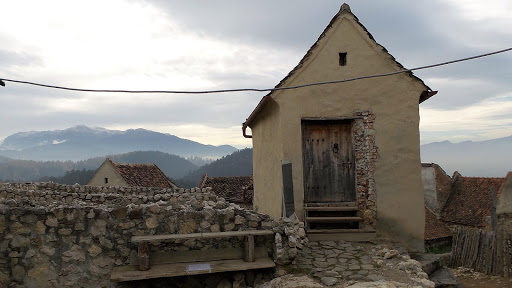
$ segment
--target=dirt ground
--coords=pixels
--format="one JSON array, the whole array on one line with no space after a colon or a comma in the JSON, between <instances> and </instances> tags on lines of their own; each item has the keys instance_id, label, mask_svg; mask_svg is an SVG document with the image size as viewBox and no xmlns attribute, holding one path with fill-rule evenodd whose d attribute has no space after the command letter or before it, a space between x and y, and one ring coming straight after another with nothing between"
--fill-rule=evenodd
<instances>
[{"instance_id":1,"label":"dirt ground","mask_svg":"<svg viewBox=\"0 0 512 288\"><path fill-rule=\"evenodd\" d=\"M473 270L466 268L458 267L460 268L452 269L452 270L455 275L462 283L466 287L471 288L469 287L488 288L512 288L512 278L506 278L495 276L491 276L473 271Z\"/></svg>"}]
</instances>

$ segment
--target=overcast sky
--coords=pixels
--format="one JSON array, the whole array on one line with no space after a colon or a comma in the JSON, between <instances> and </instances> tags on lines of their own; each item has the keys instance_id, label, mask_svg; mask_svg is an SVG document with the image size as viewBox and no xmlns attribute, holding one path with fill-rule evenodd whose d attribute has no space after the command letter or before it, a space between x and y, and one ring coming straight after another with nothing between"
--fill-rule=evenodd
<instances>
[{"instance_id":1,"label":"overcast sky","mask_svg":"<svg viewBox=\"0 0 512 288\"><path fill-rule=\"evenodd\" d=\"M0 77L72 87L97 89L188 90L273 87L296 65L340 8L342 1L269 0L251 1L232 0L212 1L143 0L25 1L0 0ZM80 124L116 129L143 128L172 134L207 144L229 144L239 147L251 146L250 139L242 138L241 125L266 93L242 93L201 95L109 94L69 92L11 83L0 88L0 139L19 131L63 129ZM512 0L361 1L349 1L352 11L372 34L400 63L409 68L455 59L512 47ZM422 144L445 140L456 142L467 140L477 141L512 135L512 51L490 57L414 73L439 94L420 105Z\"/></svg>"}]
</instances>

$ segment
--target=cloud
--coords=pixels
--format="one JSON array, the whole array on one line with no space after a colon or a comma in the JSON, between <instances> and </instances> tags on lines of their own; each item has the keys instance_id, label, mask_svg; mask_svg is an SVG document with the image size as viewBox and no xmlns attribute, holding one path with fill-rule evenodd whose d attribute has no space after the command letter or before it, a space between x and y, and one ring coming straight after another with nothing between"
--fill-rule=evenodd
<instances>
[{"instance_id":1,"label":"cloud","mask_svg":"<svg viewBox=\"0 0 512 288\"><path fill-rule=\"evenodd\" d=\"M40 58L24 53L20 53L12 51L0 50L0 63L5 66L7 67L13 66L36 65L40 64L41 60Z\"/></svg>"},{"instance_id":2,"label":"cloud","mask_svg":"<svg viewBox=\"0 0 512 288\"><path fill-rule=\"evenodd\" d=\"M244 1L232 0L218 1L198 0L194 1L164 0L149 1L163 10L170 18L174 19L186 29L204 36L210 36L230 42L234 40L239 43L243 43L253 46L276 46L287 49L296 49L301 46L301 51L313 43L342 4L334 1L326 1L321 4L307 0L297 0L292 2L267 0L255 1Z\"/></svg>"},{"instance_id":3,"label":"cloud","mask_svg":"<svg viewBox=\"0 0 512 288\"><path fill-rule=\"evenodd\" d=\"M449 110L434 108L425 108L420 106L421 124L420 122L421 138L422 144L446 140L457 142L468 140L480 141L482 140L505 137L512 135L512 114L509 113L512 111L512 89L506 94L486 99L473 105L455 109Z\"/></svg>"},{"instance_id":4,"label":"cloud","mask_svg":"<svg viewBox=\"0 0 512 288\"><path fill-rule=\"evenodd\" d=\"M71 87L101 89L192 90L243 88L267 88L275 86L299 61L339 9L341 2L325 1L320 5L312 0L282 1L227 1L126 0L74 2L62 1L2 1L2 16L0 20L0 76ZM245 145L251 142L241 136L240 127L265 93L246 93L195 95L143 94L108 94L69 92L8 83L6 87L0 87L0 123L10 123L0 127L0 139L18 131L61 129L80 124L92 126L154 129L161 132L181 133L208 143ZM350 4L353 11L378 42L388 49L404 66L409 68L487 52L510 46L512 18L507 16L512 4L505 0L491 0L486 2L453 0L411 1L402 0L382 1L361 0ZM497 131L489 120L492 116L479 111L501 99L505 108L512 99L500 98L510 92L512 52L470 62L416 72L433 90L439 90L439 94L422 104L422 137L426 139L477 137L492 137L492 133L484 133L487 126L490 131ZM453 111L468 111L481 118L478 135L472 130L463 129L449 121L446 125L454 130L441 129L438 120ZM496 119L508 118L494 110Z\"/></svg>"}]
</instances>

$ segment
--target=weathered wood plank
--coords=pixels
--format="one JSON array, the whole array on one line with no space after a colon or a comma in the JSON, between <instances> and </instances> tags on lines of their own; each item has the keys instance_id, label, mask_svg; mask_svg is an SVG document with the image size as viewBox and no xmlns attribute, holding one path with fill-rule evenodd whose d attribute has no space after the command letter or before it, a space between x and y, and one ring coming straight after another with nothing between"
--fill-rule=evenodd
<instances>
[{"instance_id":1,"label":"weathered wood plank","mask_svg":"<svg viewBox=\"0 0 512 288\"><path fill-rule=\"evenodd\" d=\"M138 250L138 262L138 270L143 271L148 270L150 267L150 260L148 243L146 242L141 242L143 243L139 243Z\"/></svg>"},{"instance_id":2,"label":"weathered wood plank","mask_svg":"<svg viewBox=\"0 0 512 288\"><path fill-rule=\"evenodd\" d=\"M352 121L307 121L303 122L303 139L304 187L305 203L329 202L352 201L356 201L355 180L355 170L354 149L352 141Z\"/></svg>"},{"instance_id":3,"label":"weathered wood plank","mask_svg":"<svg viewBox=\"0 0 512 288\"><path fill-rule=\"evenodd\" d=\"M255 259L255 254L254 256L255 251L254 246L254 236L250 235L249 236L245 236L244 245L244 260L247 262L253 262Z\"/></svg>"},{"instance_id":4,"label":"weathered wood plank","mask_svg":"<svg viewBox=\"0 0 512 288\"><path fill-rule=\"evenodd\" d=\"M332 233L375 233L375 230L352 229L308 229L305 231L309 234L313 234Z\"/></svg>"},{"instance_id":5,"label":"weathered wood plank","mask_svg":"<svg viewBox=\"0 0 512 288\"><path fill-rule=\"evenodd\" d=\"M326 206L316 207L307 207L307 206L303 208L307 211L358 211L359 208L357 207L330 207Z\"/></svg>"},{"instance_id":6,"label":"weathered wood plank","mask_svg":"<svg viewBox=\"0 0 512 288\"><path fill-rule=\"evenodd\" d=\"M246 282L249 287L254 287L255 278L255 274L253 270L247 270L246 273Z\"/></svg>"},{"instance_id":7,"label":"weathered wood plank","mask_svg":"<svg viewBox=\"0 0 512 288\"><path fill-rule=\"evenodd\" d=\"M249 230L245 231L236 231L214 232L201 233L181 234L168 234L158 235L136 236L131 237L131 243L147 242L168 240L185 239L191 239L196 238L196 239L219 238L238 237L242 237L250 235L257 236L272 235L275 233L271 230Z\"/></svg>"},{"instance_id":8,"label":"weathered wood plank","mask_svg":"<svg viewBox=\"0 0 512 288\"><path fill-rule=\"evenodd\" d=\"M177 263L188 263L192 261L201 262L205 262L219 260L242 259L244 258L244 249L240 247L238 248L225 248L202 250L176 251L170 252L155 252L150 254L150 265L168 264ZM254 257L257 259L268 257L268 251L266 247L255 247ZM130 265L137 266L137 257L130 257Z\"/></svg>"},{"instance_id":9,"label":"weathered wood plank","mask_svg":"<svg viewBox=\"0 0 512 288\"><path fill-rule=\"evenodd\" d=\"M472 268L476 271L492 275L498 275L506 277L510 277L511 260L512 256L510 252L510 233L500 229L493 231L487 231L480 229L464 227L455 227L452 248L452 256L450 262L451 267L457 267L461 266L465 267Z\"/></svg>"},{"instance_id":10,"label":"weathered wood plank","mask_svg":"<svg viewBox=\"0 0 512 288\"><path fill-rule=\"evenodd\" d=\"M210 272L202 271L197 271L186 274L187 266L191 264L200 264L196 262L192 262L188 263L162 264L153 266L148 271L140 271L132 266L119 267L115 267L111 275L111 281L120 282L139 280L168 277L182 276L187 275L207 274ZM247 262L241 259L213 261L206 263L211 265L211 273L225 272L228 271L240 271L275 267L275 264L272 259L268 258L257 259L253 262Z\"/></svg>"},{"instance_id":11,"label":"weathered wood plank","mask_svg":"<svg viewBox=\"0 0 512 288\"><path fill-rule=\"evenodd\" d=\"M306 220L306 222L349 222L362 221L362 218L360 217L307 217Z\"/></svg>"}]
</instances>

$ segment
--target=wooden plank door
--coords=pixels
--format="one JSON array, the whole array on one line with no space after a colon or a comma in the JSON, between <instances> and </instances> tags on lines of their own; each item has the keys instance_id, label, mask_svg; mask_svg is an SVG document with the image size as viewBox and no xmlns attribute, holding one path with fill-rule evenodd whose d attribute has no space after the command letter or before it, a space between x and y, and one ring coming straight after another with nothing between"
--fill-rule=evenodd
<instances>
[{"instance_id":1,"label":"wooden plank door","mask_svg":"<svg viewBox=\"0 0 512 288\"><path fill-rule=\"evenodd\" d=\"M354 150L352 140L352 125L350 121L303 121L303 154L305 203L349 202L356 202L355 179L355 171Z\"/></svg>"}]
</instances>

